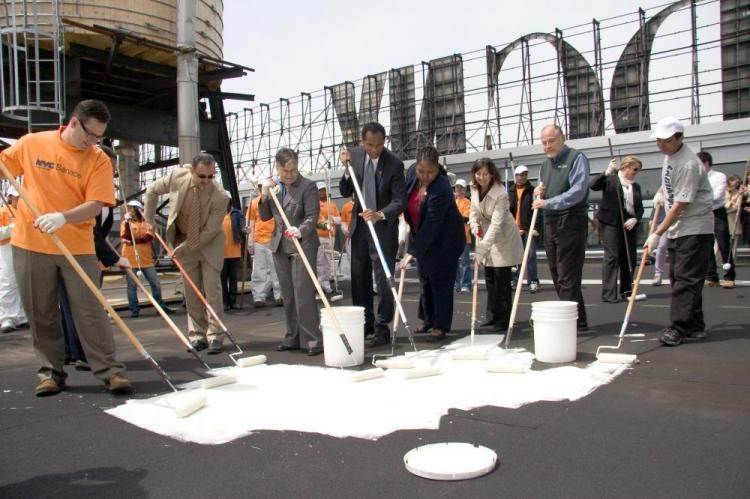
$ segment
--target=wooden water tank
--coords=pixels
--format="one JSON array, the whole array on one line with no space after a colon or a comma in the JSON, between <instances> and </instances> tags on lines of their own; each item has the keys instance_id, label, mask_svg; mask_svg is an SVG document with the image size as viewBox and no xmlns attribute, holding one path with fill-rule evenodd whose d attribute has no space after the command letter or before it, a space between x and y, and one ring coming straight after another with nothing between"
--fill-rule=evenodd
<instances>
[{"instance_id":1,"label":"wooden water tank","mask_svg":"<svg viewBox=\"0 0 750 499\"><path fill-rule=\"evenodd\" d=\"M88 26L98 25L105 28L125 31L132 35L176 48L177 22L177 0L59 0L60 16ZM223 2L219 0L197 0L195 30L196 28L196 48L200 54L219 59L223 59ZM66 47L73 43L103 50L109 49L113 40L109 35L95 33L85 29L66 25L64 39ZM164 64L175 65L174 56L128 42L118 48L119 54ZM50 13L52 1L38 0L34 1L12 0L4 0L6 4L13 3L16 10L16 23L21 25L24 5L29 13L34 3L39 13ZM0 29L12 25L11 9L7 8L0 12Z\"/></svg>"}]
</instances>

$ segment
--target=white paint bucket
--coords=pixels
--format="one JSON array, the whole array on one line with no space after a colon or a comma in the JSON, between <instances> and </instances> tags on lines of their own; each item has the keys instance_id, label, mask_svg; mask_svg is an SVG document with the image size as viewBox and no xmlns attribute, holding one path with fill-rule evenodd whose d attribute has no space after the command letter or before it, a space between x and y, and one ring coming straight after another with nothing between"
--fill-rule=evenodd
<instances>
[{"instance_id":1,"label":"white paint bucket","mask_svg":"<svg viewBox=\"0 0 750 499\"><path fill-rule=\"evenodd\" d=\"M349 355L341 339L335 322L326 308L321 309L321 329L323 338L324 360L325 364L330 367L349 367L364 364L364 307L346 306L339 307L331 307L353 351L352 355Z\"/></svg>"},{"instance_id":2,"label":"white paint bucket","mask_svg":"<svg viewBox=\"0 0 750 499\"><path fill-rule=\"evenodd\" d=\"M551 363L562 363L575 361L576 357L577 344L576 340L577 302L559 301L532 302L532 317L534 332L534 346L536 359L542 362Z\"/></svg>"}]
</instances>

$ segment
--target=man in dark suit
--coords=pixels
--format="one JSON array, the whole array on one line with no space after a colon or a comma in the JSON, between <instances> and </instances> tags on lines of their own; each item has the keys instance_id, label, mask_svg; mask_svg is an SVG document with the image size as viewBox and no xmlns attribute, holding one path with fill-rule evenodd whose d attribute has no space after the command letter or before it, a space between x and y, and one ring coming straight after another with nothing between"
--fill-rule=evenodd
<instances>
[{"instance_id":1,"label":"man in dark suit","mask_svg":"<svg viewBox=\"0 0 750 499\"><path fill-rule=\"evenodd\" d=\"M258 209L261 220L266 221L274 218L275 226L270 245L281 290L286 320L286 335L276 351L305 349L308 355L319 355L322 350L322 340L319 324L318 309L315 302L315 288L311 282L303 261L292 239L297 238L307 260L314 265L319 245L319 240L316 229L320 206L315 182L300 175L298 168L298 155L289 148L281 148L276 155L276 169L281 181L280 186L276 187L274 180L267 179L262 182L262 194ZM279 188L278 199L291 226L285 226L283 219L269 193L269 188Z\"/></svg>"},{"instance_id":2,"label":"man in dark suit","mask_svg":"<svg viewBox=\"0 0 750 499\"><path fill-rule=\"evenodd\" d=\"M351 240L352 295L353 305L365 307L365 334L370 337L368 346L376 346L388 343L390 339L389 325L394 315L394 300L374 243L366 225L366 221L372 221L387 264L393 273L398 244L398 231L399 215L404 211L406 196L403 162L384 147L386 132L381 124L373 122L363 126L361 145L341 152L340 159L346 168L339 184L339 191L344 198L354 195L353 183L350 176L353 171L363 192L364 201L356 197L349 232ZM373 297L372 278L373 270L380 299L376 317L373 312Z\"/></svg>"}]
</instances>

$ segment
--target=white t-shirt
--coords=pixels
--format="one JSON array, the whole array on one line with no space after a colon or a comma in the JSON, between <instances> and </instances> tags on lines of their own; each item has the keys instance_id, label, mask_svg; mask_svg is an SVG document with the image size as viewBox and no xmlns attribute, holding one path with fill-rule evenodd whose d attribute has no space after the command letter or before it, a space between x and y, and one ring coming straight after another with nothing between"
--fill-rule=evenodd
<instances>
[{"instance_id":1,"label":"white t-shirt","mask_svg":"<svg viewBox=\"0 0 750 499\"><path fill-rule=\"evenodd\" d=\"M725 174L717 171L712 168L707 173L707 175L713 194L712 210L723 208L725 199L727 183L727 178Z\"/></svg>"},{"instance_id":2,"label":"white t-shirt","mask_svg":"<svg viewBox=\"0 0 750 499\"><path fill-rule=\"evenodd\" d=\"M673 156L665 156L662 172L662 182L665 190L666 210L670 209L675 202L689 203L667 231L667 237L671 239L692 235L705 234L713 234L714 217L712 210L713 193L705 170L701 162L692 150L685 143Z\"/></svg>"}]
</instances>

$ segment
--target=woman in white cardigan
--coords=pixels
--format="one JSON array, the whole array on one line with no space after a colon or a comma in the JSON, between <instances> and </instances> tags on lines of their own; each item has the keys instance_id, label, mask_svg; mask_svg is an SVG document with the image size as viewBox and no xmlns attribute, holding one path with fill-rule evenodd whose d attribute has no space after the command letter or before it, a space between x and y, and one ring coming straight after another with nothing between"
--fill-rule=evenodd
<instances>
[{"instance_id":1,"label":"woman in white cardigan","mask_svg":"<svg viewBox=\"0 0 750 499\"><path fill-rule=\"evenodd\" d=\"M498 170L490 159L482 158L475 162L471 171L472 178L471 207L469 219L472 232L477 238L475 257L479 264L484 266L486 287L488 295L486 321L481 327L491 327L490 332L502 332L507 329L512 305L511 292L511 267L520 264L523 256L523 248L519 231L510 211L508 194L503 186Z\"/></svg>"}]
</instances>

